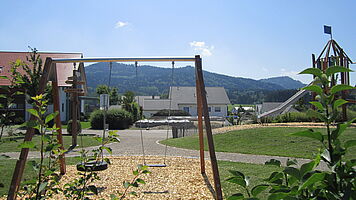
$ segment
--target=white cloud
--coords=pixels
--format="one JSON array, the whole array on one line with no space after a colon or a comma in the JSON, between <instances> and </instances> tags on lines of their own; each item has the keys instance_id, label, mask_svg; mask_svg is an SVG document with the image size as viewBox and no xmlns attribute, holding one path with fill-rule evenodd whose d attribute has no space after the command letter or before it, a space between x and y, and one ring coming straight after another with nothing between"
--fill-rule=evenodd
<instances>
[{"instance_id":1,"label":"white cloud","mask_svg":"<svg viewBox=\"0 0 356 200\"><path fill-rule=\"evenodd\" d=\"M127 22L119 21L115 24L115 28L121 28L126 26L130 23Z\"/></svg>"},{"instance_id":2,"label":"white cloud","mask_svg":"<svg viewBox=\"0 0 356 200\"><path fill-rule=\"evenodd\" d=\"M212 55L212 51L214 48L214 46L209 46L204 43L206 42L200 41L194 41L189 43L192 48L194 48L194 51L202 55L203 56L210 56Z\"/></svg>"}]
</instances>

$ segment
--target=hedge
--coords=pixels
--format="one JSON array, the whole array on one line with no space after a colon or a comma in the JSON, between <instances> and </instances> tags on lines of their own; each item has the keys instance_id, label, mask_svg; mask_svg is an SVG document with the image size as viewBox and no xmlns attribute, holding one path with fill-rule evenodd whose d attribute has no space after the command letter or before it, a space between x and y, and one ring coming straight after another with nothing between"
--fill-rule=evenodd
<instances>
[{"instance_id":1,"label":"hedge","mask_svg":"<svg viewBox=\"0 0 356 200\"><path fill-rule=\"evenodd\" d=\"M107 111L106 119L106 123L109 124L109 129L113 130L118 129L124 129L129 128L129 127L133 122L133 118L132 114L122 109L111 109ZM90 117L90 121L92 129L103 129L103 115L104 111L100 110L93 111Z\"/></svg>"}]
</instances>

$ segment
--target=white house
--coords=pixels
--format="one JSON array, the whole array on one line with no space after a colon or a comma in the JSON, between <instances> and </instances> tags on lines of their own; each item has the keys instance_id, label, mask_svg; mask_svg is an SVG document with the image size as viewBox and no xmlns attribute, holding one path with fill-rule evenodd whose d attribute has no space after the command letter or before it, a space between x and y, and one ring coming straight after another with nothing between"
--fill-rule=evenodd
<instances>
[{"instance_id":1,"label":"white house","mask_svg":"<svg viewBox=\"0 0 356 200\"><path fill-rule=\"evenodd\" d=\"M177 110L183 110L189 113L193 116L197 116L196 87L170 87L169 99L144 98L138 102L143 109L143 113L145 117L150 117L154 114L160 110L166 109ZM208 108L210 116L215 116L222 117L227 116L227 107L230 103L229 99L224 88L222 87L206 87Z\"/></svg>"}]
</instances>

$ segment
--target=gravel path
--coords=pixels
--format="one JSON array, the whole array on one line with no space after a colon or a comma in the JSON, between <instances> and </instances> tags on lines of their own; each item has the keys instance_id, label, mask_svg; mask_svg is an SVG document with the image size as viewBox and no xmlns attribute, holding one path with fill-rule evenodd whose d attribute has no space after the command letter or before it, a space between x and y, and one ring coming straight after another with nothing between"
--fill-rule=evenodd
<instances>
[{"instance_id":1,"label":"gravel path","mask_svg":"<svg viewBox=\"0 0 356 200\"><path fill-rule=\"evenodd\" d=\"M146 155L152 155L161 156L165 154L165 150L167 150L167 156L174 156L191 157L195 158L199 157L199 151L193 150L184 149L173 147L163 145L158 143L158 141L166 139L167 130L142 130L145 154ZM112 147L113 152L113 156L139 156L143 154L142 149L140 136L141 130L123 130L118 132L121 142L119 143L112 143L106 146ZM279 160L283 163L286 163L287 157L274 156L260 155L244 154L236 153L216 152L217 159L220 160L248 163L263 164L267 161L271 159L275 159ZM103 131L91 130L85 130L84 133L87 134L94 134L101 135ZM7 152L9 153L4 153L12 158L17 159L19 155L19 152ZM81 149L75 149L67 154L66 156L78 156L78 151ZM260 126L239 126L232 130L240 129L253 128L262 127ZM34 158L39 157L39 152L30 152L28 158ZM298 158L298 163L301 164L311 161L307 159L302 159ZM318 169L327 169L325 164L323 162ZM209 155L208 152L205 152L206 159L209 159ZM213 133L221 133L222 130L215 131ZM168 133L169 137L173 136L170 131ZM87 149L91 149L94 147L89 147ZM80 141L80 138L77 140ZM228 129L231 130L232 128Z\"/></svg>"}]
</instances>

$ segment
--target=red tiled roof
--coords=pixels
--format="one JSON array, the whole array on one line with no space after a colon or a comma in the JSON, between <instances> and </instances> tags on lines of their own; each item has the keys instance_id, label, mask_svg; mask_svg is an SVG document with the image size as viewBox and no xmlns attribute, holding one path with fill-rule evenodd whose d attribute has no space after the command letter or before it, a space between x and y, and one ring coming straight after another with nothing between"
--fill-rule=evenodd
<instances>
[{"instance_id":1,"label":"red tiled roof","mask_svg":"<svg viewBox=\"0 0 356 200\"><path fill-rule=\"evenodd\" d=\"M27 62L26 57L30 55L30 53L28 52L1 52L0 50L0 76L6 76L11 79L11 70L10 72L11 66L10 62L14 62L18 59ZM58 85L61 86L70 86L64 82L68 79L68 77L73 75L73 64L71 63L60 63L62 64L57 64L57 73ZM43 67L47 56L48 57L55 58L80 58L82 57L82 53L56 53L38 52L43 62ZM0 85L10 85L10 80L0 79ZM19 69L20 73L24 73L21 69L20 71ZM78 67L78 64L75 66Z\"/></svg>"}]
</instances>

